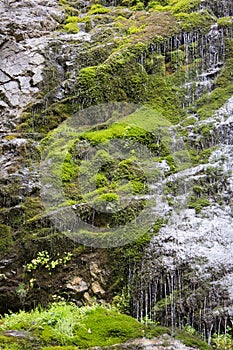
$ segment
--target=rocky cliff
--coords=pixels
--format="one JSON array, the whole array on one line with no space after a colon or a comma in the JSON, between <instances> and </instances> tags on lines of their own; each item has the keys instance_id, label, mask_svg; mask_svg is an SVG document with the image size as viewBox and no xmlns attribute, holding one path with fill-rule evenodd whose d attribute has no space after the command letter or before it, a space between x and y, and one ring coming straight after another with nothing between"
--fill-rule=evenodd
<instances>
[{"instance_id":1,"label":"rocky cliff","mask_svg":"<svg viewBox=\"0 0 233 350\"><path fill-rule=\"evenodd\" d=\"M0 74L1 137L0 141L1 183L0 194L1 274L0 289L1 311L15 310L23 306L29 308L38 303L45 304L54 298L61 297L81 303L90 301L92 297L102 300L111 300L114 294L123 291L121 299L127 298L130 312L137 317L156 320L163 324L182 327L187 323L199 330L208 339L214 331L224 331L232 318L232 292L233 288L232 261L232 96L233 92L232 73L232 1L136 1L94 2L63 0L59 1L16 1L6 0L1 3L0 46L1 53ZM41 172L41 160L45 155L46 145L51 146L46 159L54 160L64 145L54 143L63 130L58 128L70 117L89 107L114 101L123 101L137 106L138 112L126 109L123 114L123 126L108 126L102 113L99 123L92 121L88 123L88 113L78 114L78 126L89 125L93 131L78 134L64 156L61 173L52 172L50 176L59 176L66 200L58 202L60 207L67 207L93 227L102 228L107 232L109 228L125 225L134 220L145 207L147 198L157 197L149 220L149 231L134 235L136 241L117 248L84 246L67 233L67 227L59 230L51 215L51 211L58 213L57 196L48 212L43 197L45 189ZM116 164L107 148L102 149L103 166L95 180L96 192L84 184L80 191L76 173L84 172L86 179L92 178L90 165L87 161L89 148L114 139L127 141L129 153ZM125 187L117 188L120 177L130 182L132 199L123 210L111 211ZM139 153L140 145L146 146L150 159L150 178L130 157ZM129 232L124 232L127 237L133 234L133 227L127 225ZM140 105L148 106L148 113L140 109ZM161 133L160 127L166 125L166 131ZM163 186L162 190L158 184L160 179ZM96 205L89 205L92 199ZM65 213L62 219L68 221Z\"/></svg>"}]
</instances>

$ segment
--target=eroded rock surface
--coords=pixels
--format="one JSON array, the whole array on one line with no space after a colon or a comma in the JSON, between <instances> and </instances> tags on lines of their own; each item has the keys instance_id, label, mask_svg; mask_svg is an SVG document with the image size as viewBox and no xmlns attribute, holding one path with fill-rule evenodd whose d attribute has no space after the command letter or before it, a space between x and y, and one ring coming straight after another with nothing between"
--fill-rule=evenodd
<instances>
[{"instance_id":1,"label":"eroded rock surface","mask_svg":"<svg viewBox=\"0 0 233 350\"><path fill-rule=\"evenodd\" d=\"M44 55L44 51L48 43L52 38L53 31L59 27L64 18L64 13L62 9L56 1L6 1L1 2L0 13L1 18L0 31L1 44L0 51L1 58L0 63L0 90L1 120L1 130L5 130L14 129L16 120L20 112L29 102L33 101L34 97L38 94L43 77L43 72L45 60Z\"/></svg>"},{"instance_id":2,"label":"eroded rock surface","mask_svg":"<svg viewBox=\"0 0 233 350\"><path fill-rule=\"evenodd\" d=\"M106 347L100 347L90 348L94 350L99 350L103 349L108 350L131 350L165 350L163 349L172 350L191 350L198 349L193 347L188 347L177 340L173 338L168 335L164 334L163 336L157 338L149 339L137 339L133 341L128 342L124 344L115 345Z\"/></svg>"}]
</instances>

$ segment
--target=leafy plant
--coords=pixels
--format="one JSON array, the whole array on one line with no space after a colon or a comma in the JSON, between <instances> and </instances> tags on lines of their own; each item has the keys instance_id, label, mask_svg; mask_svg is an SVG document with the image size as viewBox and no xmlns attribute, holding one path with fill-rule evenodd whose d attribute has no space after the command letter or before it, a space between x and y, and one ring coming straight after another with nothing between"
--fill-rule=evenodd
<instances>
[{"instance_id":1,"label":"leafy plant","mask_svg":"<svg viewBox=\"0 0 233 350\"><path fill-rule=\"evenodd\" d=\"M42 252L38 252L37 257L25 266L25 270L28 272L32 272L32 270L35 270L42 267L49 271L53 270L54 269L58 266L66 266L67 262L71 260L72 254L71 252L65 252L63 257L59 257L59 253L58 252L58 257L55 261L50 257L48 251L40 251Z\"/></svg>"},{"instance_id":2,"label":"leafy plant","mask_svg":"<svg viewBox=\"0 0 233 350\"><path fill-rule=\"evenodd\" d=\"M214 349L216 349L223 350L221 349L227 350L231 350L233 347L233 339L231 333L231 328L229 327L228 326L225 334L220 334L214 333L211 340L211 343Z\"/></svg>"}]
</instances>

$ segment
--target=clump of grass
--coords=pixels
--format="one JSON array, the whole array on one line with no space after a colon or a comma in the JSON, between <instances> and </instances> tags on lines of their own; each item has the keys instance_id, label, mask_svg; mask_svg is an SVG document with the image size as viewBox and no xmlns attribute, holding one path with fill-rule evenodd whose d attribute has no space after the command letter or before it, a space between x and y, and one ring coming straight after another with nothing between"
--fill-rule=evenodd
<instances>
[{"instance_id":1,"label":"clump of grass","mask_svg":"<svg viewBox=\"0 0 233 350\"><path fill-rule=\"evenodd\" d=\"M46 309L37 308L29 312L21 311L17 313L12 313L3 317L0 331L13 330L26 331L30 332L32 337L36 342L45 346L44 349L54 349L53 344L57 350L61 348L68 350L72 350L77 348L85 348L95 346L105 346L124 342L128 340L142 336L143 325L136 320L129 316L121 314L117 309L109 306L104 307L96 304L89 306L77 307L74 303L57 302L52 304ZM24 349L21 345L20 341L12 344L10 339L4 337L2 343L7 345L4 349L20 350Z\"/></svg>"}]
</instances>

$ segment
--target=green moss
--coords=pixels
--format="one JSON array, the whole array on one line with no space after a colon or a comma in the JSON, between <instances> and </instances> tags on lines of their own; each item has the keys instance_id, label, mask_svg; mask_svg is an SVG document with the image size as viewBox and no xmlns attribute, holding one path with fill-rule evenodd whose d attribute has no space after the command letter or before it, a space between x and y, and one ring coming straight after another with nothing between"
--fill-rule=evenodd
<instances>
[{"instance_id":1,"label":"green moss","mask_svg":"<svg viewBox=\"0 0 233 350\"><path fill-rule=\"evenodd\" d=\"M197 118L195 117L188 117L188 118L182 121L181 123L182 127L184 127L195 124L197 122Z\"/></svg>"},{"instance_id":2,"label":"green moss","mask_svg":"<svg viewBox=\"0 0 233 350\"><path fill-rule=\"evenodd\" d=\"M104 187L108 185L108 180L106 176L102 173L97 173L94 177L95 185L96 183L96 188L99 188Z\"/></svg>"},{"instance_id":3,"label":"green moss","mask_svg":"<svg viewBox=\"0 0 233 350\"><path fill-rule=\"evenodd\" d=\"M173 156L174 155L169 155L165 157L165 159L170 168L170 172L172 173L176 171L176 167L175 160Z\"/></svg>"},{"instance_id":4,"label":"green moss","mask_svg":"<svg viewBox=\"0 0 233 350\"><path fill-rule=\"evenodd\" d=\"M95 14L102 14L107 13L111 11L110 9L105 7L100 4L94 4L94 6L93 4L88 12L88 14L92 15Z\"/></svg>"},{"instance_id":5,"label":"green moss","mask_svg":"<svg viewBox=\"0 0 233 350\"><path fill-rule=\"evenodd\" d=\"M179 28L184 31L189 31L196 30L194 31L201 30L202 32L206 32L209 30L211 26L214 22L213 16L207 11L203 11L201 12L183 13L183 12L176 14L175 15L176 20L177 18Z\"/></svg>"},{"instance_id":6,"label":"green moss","mask_svg":"<svg viewBox=\"0 0 233 350\"><path fill-rule=\"evenodd\" d=\"M172 13L176 14L177 13L189 13L199 9L200 3L201 5L201 0L170 0L168 4L172 7L171 8Z\"/></svg>"},{"instance_id":7,"label":"green moss","mask_svg":"<svg viewBox=\"0 0 233 350\"><path fill-rule=\"evenodd\" d=\"M78 171L78 167L73 161L71 153L68 153L64 160L62 167L62 180L63 182L67 182L71 180L76 175Z\"/></svg>"},{"instance_id":8,"label":"green moss","mask_svg":"<svg viewBox=\"0 0 233 350\"><path fill-rule=\"evenodd\" d=\"M232 96L233 90L232 76L233 62L232 56L233 52L233 43L232 39L227 39L225 42L226 50L225 48L226 54L226 60L222 69L220 73L217 77L215 81L215 89L210 93L208 93L200 97L197 101L197 114L203 119L209 118L213 115L215 111L222 107L225 102Z\"/></svg>"},{"instance_id":9,"label":"green moss","mask_svg":"<svg viewBox=\"0 0 233 350\"><path fill-rule=\"evenodd\" d=\"M198 196L200 196L204 191L205 193L205 191L204 187L198 185L194 185L193 188L194 193Z\"/></svg>"},{"instance_id":10,"label":"green moss","mask_svg":"<svg viewBox=\"0 0 233 350\"><path fill-rule=\"evenodd\" d=\"M80 349L80 347L72 346L51 346L47 347L42 347L42 349L40 350L76 350Z\"/></svg>"},{"instance_id":11,"label":"green moss","mask_svg":"<svg viewBox=\"0 0 233 350\"><path fill-rule=\"evenodd\" d=\"M128 124L130 124L127 128L127 135L131 135L138 139L142 136L143 132L141 131L145 130L150 132L157 129L159 127L168 127L171 123L158 112L149 107L144 106L138 109L133 113L120 119L120 122ZM132 127L134 126L138 127L136 128Z\"/></svg>"},{"instance_id":12,"label":"green moss","mask_svg":"<svg viewBox=\"0 0 233 350\"><path fill-rule=\"evenodd\" d=\"M23 203L22 204L21 208L23 209L24 213L24 217L26 220L31 218L39 214L37 213L42 213L44 208L40 198L38 197L27 197Z\"/></svg>"},{"instance_id":13,"label":"green moss","mask_svg":"<svg viewBox=\"0 0 233 350\"><path fill-rule=\"evenodd\" d=\"M80 91L79 98L84 101L86 106L93 104L105 102L112 100L114 95L114 100L130 100L132 101L138 99L141 101L145 95L145 84L147 79L145 71L139 67L139 64L135 62L129 72L125 63L121 58L116 56L112 62L110 61L108 65L100 65L96 67L89 68L92 74L87 77L87 75L83 76L83 71L80 71L79 75L77 78L77 89Z\"/></svg>"},{"instance_id":14,"label":"green moss","mask_svg":"<svg viewBox=\"0 0 233 350\"><path fill-rule=\"evenodd\" d=\"M81 329L77 326L77 331L78 335L73 337L73 342L78 345L82 348L97 346L103 346L110 345L127 341L127 340L142 336L142 332L143 326L137 322L137 321L126 315L121 315L116 312L108 311L105 309L99 309L95 313L88 315L85 324L85 328ZM90 329L92 333L88 333L88 329Z\"/></svg>"},{"instance_id":15,"label":"green moss","mask_svg":"<svg viewBox=\"0 0 233 350\"><path fill-rule=\"evenodd\" d=\"M140 1L137 1L137 2L137 3L129 8L133 11L139 11L144 10L145 6L144 8L144 3ZM136 1L130 1L132 2L130 3L135 3Z\"/></svg>"},{"instance_id":16,"label":"green moss","mask_svg":"<svg viewBox=\"0 0 233 350\"><path fill-rule=\"evenodd\" d=\"M232 83L232 78L231 71L233 68L233 58L231 57L225 61L223 68L222 68L220 73L216 79L216 87L220 87L224 88L230 84ZM233 41L228 41L230 42L226 42L226 52L227 56L231 56L233 52Z\"/></svg>"},{"instance_id":17,"label":"green moss","mask_svg":"<svg viewBox=\"0 0 233 350\"><path fill-rule=\"evenodd\" d=\"M159 337L161 335L166 334L171 335L171 329L167 327L152 325L148 325L145 330L145 336L150 339L155 337Z\"/></svg>"},{"instance_id":18,"label":"green moss","mask_svg":"<svg viewBox=\"0 0 233 350\"><path fill-rule=\"evenodd\" d=\"M17 314L12 314L4 317L4 323L0 328L5 329L14 329L30 331L31 335L35 337L34 349L43 345L45 349L58 349L61 347L68 350L75 349L76 345L79 348L87 348L95 346L106 346L127 341L127 340L137 338L142 336L143 326L133 318L129 316L121 314L115 309L107 307L103 307L95 305L91 307L88 306L80 308L73 304L58 303L54 303L47 309L35 309L28 313L21 311ZM20 347L20 341L17 340L18 347L13 347L8 349L33 349L33 340L30 348ZM4 341L7 345L11 342L4 338Z\"/></svg>"},{"instance_id":19,"label":"green moss","mask_svg":"<svg viewBox=\"0 0 233 350\"><path fill-rule=\"evenodd\" d=\"M96 197L93 202L94 205L97 209L98 210L103 212L108 211L115 208L119 199L119 196L115 193L105 193L101 195Z\"/></svg>"},{"instance_id":20,"label":"green moss","mask_svg":"<svg viewBox=\"0 0 233 350\"><path fill-rule=\"evenodd\" d=\"M177 336L176 334L175 338L181 341L187 346L196 347L201 350L210 350L211 348L211 346L210 346L200 338L197 337L199 336L194 336L189 334L186 332L179 330L177 330Z\"/></svg>"},{"instance_id":21,"label":"green moss","mask_svg":"<svg viewBox=\"0 0 233 350\"><path fill-rule=\"evenodd\" d=\"M158 28L162 28L168 24L168 33L172 30L173 23L171 18L167 14L161 19L155 15L151 16L148 28L147 17L143 14L135 22L139 21L136 27L140 29L141 33L135 33L130 35L132 42L120 46L106 59L107 55L118 45L100 47L91 49L86 56L80 52L81 65L89 64L88 67L81 68L78 74L73 96L63 100L59 103L55 103L46 108L42 104L32 108L32 110L25 113L22 117L19 129L23 131L36 131L45 133L57 126L61 122L80 109L96 104L103 103L114 100L120 101L123 100L136 103L145 102L155 107L159 115L163 115L165 120L169 118L173 122L177 122L180 118L182 102L177 93L177 89L174 84L174 81L169 81L165 75L165 58L155 52L150 52L150 46L151 40L156 43L162 42L163 38L152 32L154 21L159 21ZM179 60L183 54L181 50L171 54L172 58L172 65L178 69ZM70 16L66 20L73 24L85 19L75 16ZM95 56L97 55L97 63L102 59L106 60L101 64L89 66L96 62ZM126 29L133 28L135 24L131 21ZM142 64L139 59L146 56L146 61Z\"/></svg>"},{"instance_id":22,"label":"green moss","mask_svg":"<svg viewBox=\"0 0 233 350\"><path fill-rule=\"evenodd\" d=\"M128 34L132 35L133 34L141 32L145 27L145 25L143 25L139 27L138 27L134 25L132 26L128 29Z\"/></svg>"},{"instance_id":23,"label":"green moss","mask_svg":"<svg viewBox=\"0 0 233 350\"><path fill-rule=\"evenodd\" d=\"M112 139L117 138L123 137L125 134L127 125L116 123L112 124L109 128L95 131L90 131L83 134L82 133L82 138L83 138L91 142L92 145L94 145L105 142ZM106 152L99 151L96 156L100 157L99 161L108 161L108 160L104 158L108 157L106 153Z\"/></svg>"},{"instance_id":24,"label":"green moss","mask_svg":"<svg viewBox=\"0 0 233 350\"><path fill-rule=\"evenodd\" d=\"M11 227L3 224L0 224L0 254L1 256L5 255L9 253L13 246L13 242L12 231Z\"/></svg>"},{"instance_id":25,"label":"green moss","mask_svg":"<svg viewBox=\"0 0 233 350\"><path fill-rule=\"evenodd\" d=\"M210 204L210 203L209 199L205 198L199 198L199 199L193 196L194 197L191 197L188 203L188 207L191 208L195 209L195 210L198 215L204 207L208 207Z\"/></svg>"},{"instance_id":26,"label":"green moss","mask_svg":"<svg viewBox=\"0 0 233 350\"><path fill-rule=\"evenodd\" d=\"M167 69L172 70L170 71L174 72L178 69L181 68L184 63L184 57L185 59L184 51L180 50L175 50L171 52L168 52L166 55L166 59L170 61L169 62L167 65Z\"/></svg>"},{"instance_id":27,"label":"green moss","mask_svg":"<svg viewBox=\"0 0 233 350\"><path fill-rule=\"evenodd\" d=\"M202 120L210 117L213 116L214 112L223 106L224 103L232 96L233 90L233 84L229 84L226 88L219 87L215 89L210 93L203 96L197 101L197 107L198 105L197 113L201 118Z\"/></svg>"},{"instance_id":28,"label":"green moss","mask_svg":"<svg viewBox=\"0 0 233 350\"><path fill-rule=\"evenodd\" d=\"M220 17L222 18L218 18L217 21L219 27L224 28L232 28L233 22L233 21L232 17Z\"/></svg>"},{"instance_id":29,"label":"green moss","mask_svg":"<svg viewBox=\"0 0 233 350\"><path fill-rule=\"evenodd\" d=\"M72 22L74 21L70 22L69 22L63 25L64 32L65 31L69 33L75 34L79 32L79 27L77 23L78 22Z\"/></svg>"},{"instance_id":30,"label":"green moss","mask_svg":"<svg viewBox=\"0 0 233 350\"><path fill-rule=\"evenodd\" d=\"M55 103L51 105L47 108L44 108L44 105L36 105L28 108L31 112L26 112L21 115L20 123L16 128L21 132L32 132L32 136L35 132L41 133L41 138L45 136L49 131L55 128L66 119L75 111L75 106L70 104L68 98L67 100L59 103Z\"/></svg>"},{"instance_id":31,"label":"green moss","mask_svg":"<svg viewBox=\"0 0 233 350\"><path fill-rule=\"evenodd\" d=\"M76 23L78 21L79 17L77 16L68 16L65 21L65 23Z\"/></svg>"},{"instance_id":32,"label":"green moss","mask_svg":"<svg viewBox=\"0 0 233 350\"><path fill-rule=\"evenodd\" d=\"M14 338L12 337L6 336L1 334L0 337L0 343L1 349L10 349L14 350L12 349L17 349L19 348L16 343Z\"/></svg>"},{"instance_id":33,"label":"green moss","mask_svg":"<svg viewBox=\"0 0 233 350\"><path fill-rule=\"evenodd\" d=\"M157 11L170 11L174 14L181 13L190 13L199 9L199 6L201 2L200 0L160 0L156 1L154 0L150 0L148 6L149 9L153 9Z\"/></svg>"},{"instance_id":34,"label":"green moss","mask_svg":"<svg viewBox=\"0 0 233 350\"><path fill-rule=\"evenodd\" d=\"M64 0L59 0L59 5L63 7L65 11L66 14L70 16L74 16L78 14L79 14L79 9L77 7L77 3L74 2L76 1Z\"/></svg>"}]
</instances>

